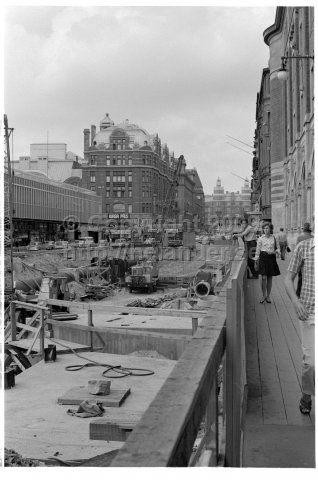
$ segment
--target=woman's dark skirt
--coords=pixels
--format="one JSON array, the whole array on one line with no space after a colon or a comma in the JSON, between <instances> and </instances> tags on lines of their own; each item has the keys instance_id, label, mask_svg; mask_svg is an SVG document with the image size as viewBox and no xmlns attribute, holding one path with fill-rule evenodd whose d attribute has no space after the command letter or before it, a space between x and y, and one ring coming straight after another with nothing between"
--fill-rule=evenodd
<instances>
[{"instance_id":1,"label":"woman's dark skirt","mask_svg":"<svg viewBox=\"0 0 318 480\"><path fill-rule=\"evenodd\" d=\"M259 263L259 269L258 274L260 275L271 276L275 276L280 275L280 271L276 260L276 255L274 254L269 254L266 252L260 252Z\"/></svg>"},{"instance_id":2,"label":"woman's dark skirt","mask_svg":"<svg viewBox=\"0 0 318 480\"><path fill-rule=\"evenodd\" d=\"M257 243L256 240L246 241L247 260L247 264L253 276L257 276L258 274L255 269L255 265L254 258L255 256Z\"/></svg>"}]
</instances>

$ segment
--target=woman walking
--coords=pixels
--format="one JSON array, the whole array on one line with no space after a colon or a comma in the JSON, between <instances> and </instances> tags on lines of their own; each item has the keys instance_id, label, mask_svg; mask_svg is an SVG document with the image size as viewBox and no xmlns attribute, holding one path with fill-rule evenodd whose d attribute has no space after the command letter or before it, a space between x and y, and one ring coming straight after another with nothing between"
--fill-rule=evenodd
<instances>
[{"instance_id":1,"label":"woman walking","mask_svg":"<svg viewBox=\"0 0 318 480\"><path fill-rule=\"evenodd\" d=\"M258 273L262 276L261 285L263 295L260 303L265 303L263 302L271 303L270 296L272 285L272 277L275 276L280 275L280 271L276 259L276 255L280 255L280 252L276 243L276 239L272 233L272 225L266 222L262 225L263 234L257 241L256 253L255 258L255 262L258 263Z\"/></svg>"},{"instance_id":2,"label":"woman walking","mask_svg":"<svg viewBox=\"0 0 318 480\"><path fill-rule=\"evenodd\" d=\"M250 224L244 219L241 224L242 229L242 233L236 235L239 236L243 239L247 256L248 278L258 278L258 275L255 269L254 259L256 248L257 243L256 238L257 230L257 226L255 218L251 218Z\"/></svg>"}]
</instances>

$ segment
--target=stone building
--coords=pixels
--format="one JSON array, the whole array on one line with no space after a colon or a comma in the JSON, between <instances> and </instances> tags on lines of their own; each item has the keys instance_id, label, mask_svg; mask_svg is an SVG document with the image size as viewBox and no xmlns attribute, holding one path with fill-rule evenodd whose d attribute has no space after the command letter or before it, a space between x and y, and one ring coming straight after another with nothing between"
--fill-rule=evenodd
<instances>
[{"instance_id":1,"label":"stone building","mask_svg":"<svg viewBox=\"0 0 318 480\"><path fill-rule=\"evenodd\" d=\"M305 221L314 222L314 7L277 7L275 23L264 31L264 41L269 47L269 90L270 94L269 109L269 129L271 176L271 216L276 232L281 226L287 229L290 239L294 239Z\"/></svg>"},{"instance_id":2,"label":"stone building","mask_svg":"<svg viewBox=\"0 0 318 480\"><path fill-rule=\"evenodd\" d=\"M251 211L251 189L247 177L240 191L234 192L225 191L220 178L218 178L216 185L213 190L213 194L205 196L205 227L207 231L222 231L220 232L230 231L236 228L241 219L245 217L247 212Z\"/></svg>"},{"instance_id":3,"label":"stone building","mask_svg":"<svg viewBox=\"0 0 318 480\"><path fill-rule=\"evenodd\" d=\"M28 172L32 171L41 173L52 180L63 182L73 177L78 179L77 183L80 187L81 175L81 166L82 158L71 151L67 151L67 144L59 142L61 143L32 143L30 146L30 156L22 156L17 160L12 160L12 168Z\"/></svg>"},{"instance_id":4,"label":"stone building","mask_svg":"<svg viewBox=\"0 0 318 480\"><path fill-rule=\"evenodd\" d=\"M264 220L271 220L271 169L270 146L270 89L269 68L263 69L260 90L257 95L256 110L256 126L254 140L254 155L252 169L253 173L252 178L252 191L251 196L252 210L259 209L262 215L261 218Z\"/></svg>"}]
</instances>

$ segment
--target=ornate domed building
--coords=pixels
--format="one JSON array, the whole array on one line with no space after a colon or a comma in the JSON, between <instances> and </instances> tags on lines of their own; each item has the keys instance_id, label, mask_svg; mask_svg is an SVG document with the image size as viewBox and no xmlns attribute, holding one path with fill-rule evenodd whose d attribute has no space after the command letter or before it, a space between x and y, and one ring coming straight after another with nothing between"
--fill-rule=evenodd
<instances>
[{"instance_id":1,"label":"ornate domed building","mask_svg":"<svg viewBox=\"0 0 318 480\"><path fill-rule=\"evenodd\" d=\"M169 151L167 145L161 145L161 141L157 134L150 134L143 128L131 122L127 119L116 125L107 112L99 124L99 132L94 124L88 129L84 129L84 162L82 166L82 183L84 187L92 190L102 197L102 211L106 218L116 221L121 220L121 225L127 226L151 226L161 213L169 197L169 209L165 209L167 220L174 222L183 216L182 205L168 196L172 188L177 161ZM194 203L187 215L194 214ZM193 182L193 192L197 187L197 182Z\"/></svg>"}]
</instances>

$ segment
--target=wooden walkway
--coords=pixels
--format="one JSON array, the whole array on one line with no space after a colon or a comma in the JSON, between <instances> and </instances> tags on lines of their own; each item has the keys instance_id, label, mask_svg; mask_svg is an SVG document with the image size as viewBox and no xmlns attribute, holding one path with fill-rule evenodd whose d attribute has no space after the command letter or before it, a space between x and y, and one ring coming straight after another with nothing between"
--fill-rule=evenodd
<instances>
[{"instance_id":1,"label":"wooden walkway","mask_svg":"<svg viewBox=\"0 0 318 480\"><path fill-rule=\"evenodd\" d=\"M248 397L244 433L243 460L243 467L315 467L315 407L310 416L302 415L299 410L302 353L300 339L298 321L291 303L285 290L284 281L285 274L289 259L286 261L279 260L281 275L273 278L273 287L271 296L272 304L260 304L261 294L260 280L248 280L246 291L246 317L245 322L246 340Z\"/></svg>"}]
</instances>

